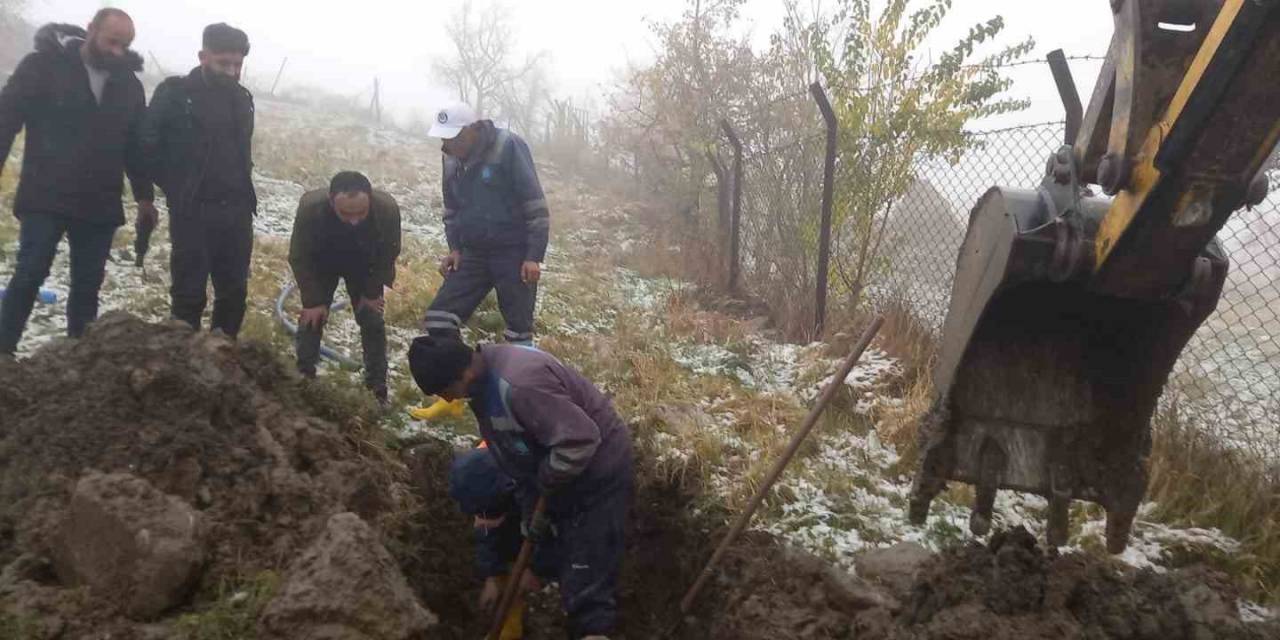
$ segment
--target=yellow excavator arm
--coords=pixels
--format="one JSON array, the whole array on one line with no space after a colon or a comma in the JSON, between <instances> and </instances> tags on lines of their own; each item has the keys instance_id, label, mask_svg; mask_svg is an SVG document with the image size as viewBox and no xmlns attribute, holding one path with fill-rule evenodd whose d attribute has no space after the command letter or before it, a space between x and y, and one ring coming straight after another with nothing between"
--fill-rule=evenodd
<instances>
[{"instance_id":1,"label":"yellow excavator arm","mask_svg":"<svg viewBox=\"0 0 1280 640\"><path fill-rule=\"evenodd\" d=\"M1082 167L1098 166L1094 175L1084 174L1115 197L1094 242L1096 289L1120 295L1143 298L1163 295L1186 279L1185 266L1213 237L1233 212L1245 204L1258 204L1267 192L1266 178L1258 174L1280 137L1280 85L1273 76L1280 63L1280 39L1270 15L1274 2L1254 0L1151 2L1125 0L1114 3L1117 34L1104 73L1113 74L1110 91L1094 98L1100 105L1073 148ZM1089 152L1104 122L1110 122L1107 151L1100 157ZM1164 109L1144 115L1133 111L1165 102ZM1180 74L1180 82L1168 82L1170 74Z\"/></svg>"},{"instance_id":2,"label":"yellow excavator arm","mask_svg":"<svg viewBox=\"0 0 1280 640\"><path fill-rule=\"evenodd\" d=\"M1107 547L1115 553L1125 549L1135 514L1146 493L1151 416L1172 368L1191 335L1217 306L1229 264L1215 236L1235 210L1262 201L1268 186L1260 172L1280 136L1280 17L1276 0L1111 0L1116 32L1087 110L1082 108L1062 52L1050 54L1050 63L1068 114L1064 145L1050 154L1045 178L1037 189L991 188L975 206L961 250L934 374L933 406L920 425L923 453L912 494L911 520L923 524L932 501L950 480L976 485L970 528L979 536L989 530L997 490L1037 492L1049 500L1048 543L1065 544L1071 500L1096 501L1107 510Z\"/></svg>"}]
</instances>

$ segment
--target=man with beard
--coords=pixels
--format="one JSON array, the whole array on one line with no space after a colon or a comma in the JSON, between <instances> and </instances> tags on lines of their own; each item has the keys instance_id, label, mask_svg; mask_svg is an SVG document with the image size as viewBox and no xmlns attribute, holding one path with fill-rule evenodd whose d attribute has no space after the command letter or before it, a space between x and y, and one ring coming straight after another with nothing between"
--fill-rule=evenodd
<instances>
[{"instance_id":1,"label":"man with beard","mask_svg":"<svg viewBox=\"0 0 1280 640\"><path fill-rule=\"evenodd\" d=\"M211 279L215 293L210 327L234 338L239 333L246 309L250 263L253 243L253 217L258 203L252 180L251 144L254 126L254 107L251 93L239 84L241 70L250 48L246 33L221 22L205 28L199 65L186 76L170 77L157 87L144 123L142 141L156 181L165 194L170 214L171 262L171 315L199 330L207 301L205 288Z\"/></svg>"},{"instance_id":2,"label":"man with beard","mask_svg":"<svg viewBox=\"0 0 1280 640\"><path fill-rule=\"evenodd\" d=\"M50 24L37 31L34 52L25 57L0 93L0 171L20 130L26 129L24 160L13 211L20 221L19 249L15 268L0 306L0 358L12 358L27 323L40 287L50 272L61 238L68 237L70 248L70 290L66 310L68 336L79 337L97 316L100 290L115 231L125 221L122 203L123 175L128 173L141 222L156 219L151 181L145 175L138 134L145 109L145 92L135 73L142 69L142 58L128 48L136 35L132 19L121 10L108 8L98 12L86 30L67 24Z\"/></svg>"},{"instance_id":3,"label":"man with beard","mask_svg":"<svg viewBox=\"0 0 1280 640\"><path fill-rule=\"evenodd\" d=\"M401 225L399 205L391 195L373 188L368 178L359 172L343 171L332 177L328 191L321 189L303 194L296 213L290 242L289 261L301 296L303 308L299 318L296 345L298 370L305 377L314 379L320 355L322 337L339 279L344 281L360 332L363 355L365 384L382 406L388 403L384 289L393 285L396 277L396 261L401 251Z\"/></svg>"}]
</instances>

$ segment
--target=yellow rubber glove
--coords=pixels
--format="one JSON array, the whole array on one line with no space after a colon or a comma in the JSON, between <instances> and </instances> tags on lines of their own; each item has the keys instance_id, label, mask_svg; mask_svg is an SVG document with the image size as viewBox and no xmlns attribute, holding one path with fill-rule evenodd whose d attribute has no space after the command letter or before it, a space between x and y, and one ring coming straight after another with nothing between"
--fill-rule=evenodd
<instances>
[{"instance_id":1,"label":"yellow rubber glove","mask_svg":"<svg viewBox=\"0 0 1280 640\"><path fill-rule=\"evenodd\" d=\"M430 406L414 408L409 411L409 415L416 420L430 421L448 417L459 417L463 415L466 409L466 402L463 400L456 400L451 402L441 399Z\"/></svg>"},{"instance_id":2,"label":"yellow rubber glove","mask_svg":"<svg viewBox=\"0 0 1280 640\"><path fill-rule=\"evenodd\" d=\"M499 636L500 640L521 640L523 637L523 619L526 606L524 594L522 593L517 596L508 613L501 632Z\"/></svg>"},{"instance_id":3,"label":"yellow rubber glove","mask_svg":"<svg viewBox=\"0 0 1280 640\"><path fill-rule=\"evenodd\" d=\"M499 640L523 640L523 616L526 606L523 590L517 596L507 613L499 635ZM500 599L500 595L505 589L510 579L509 576L500 576L491 579L492 583L486 582L486 590L492 584L497 590L492 596L494 600ZM498 602L491 602L489 606L496 606ZM482 597L482 605L486 602Z\"/></svg>"}]
</instances>

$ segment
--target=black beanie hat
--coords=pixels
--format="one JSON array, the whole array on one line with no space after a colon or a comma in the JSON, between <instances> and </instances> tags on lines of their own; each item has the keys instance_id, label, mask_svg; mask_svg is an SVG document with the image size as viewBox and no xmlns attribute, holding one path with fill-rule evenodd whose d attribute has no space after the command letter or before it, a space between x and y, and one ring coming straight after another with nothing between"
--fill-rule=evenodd
<instances>
[{"instance_id":1,"label":"black beanie hat","mask_svg":"<svg viewBox=\"0 0 1280 640\"><path fill-rule=\"evenodd\" d=\"M249 54L250 48L249 41L246 33L225 23L210 24L204 29L202 42L204 50L215 53L232 52L239 52L246 56Z\"/></svg>"},{"instance_id":2,"label":"black beanie hat","mask_svg":"<svg viewBox=\"0 0 1280 640\"><path fill-rule=\"evenodd\" d=\"M471 364L473 351L459 339L422 336L415 339L411 344L408 355L411 372L416 383L426 395L436 395L462 378L463 374Z\"/></svg>"}]
</instances>

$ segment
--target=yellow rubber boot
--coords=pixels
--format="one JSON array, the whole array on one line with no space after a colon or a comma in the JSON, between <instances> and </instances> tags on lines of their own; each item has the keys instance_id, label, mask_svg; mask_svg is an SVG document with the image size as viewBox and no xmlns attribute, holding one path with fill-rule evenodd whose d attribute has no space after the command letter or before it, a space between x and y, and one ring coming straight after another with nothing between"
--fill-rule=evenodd
<instances>
[{"instance_id":1,"label":"yellow rubber boot","mask_svg":"<svg viewBox=\"0 0 1280 640\"><path fill-rule=\"evenodd\" d=\"M466 403L464 400L446 401L441 399L430 406L414 408L409 411L410 416L416 420L430 421L448 417L459 417L463 415L466 409Z\"/></svg>"}]
</instances>

